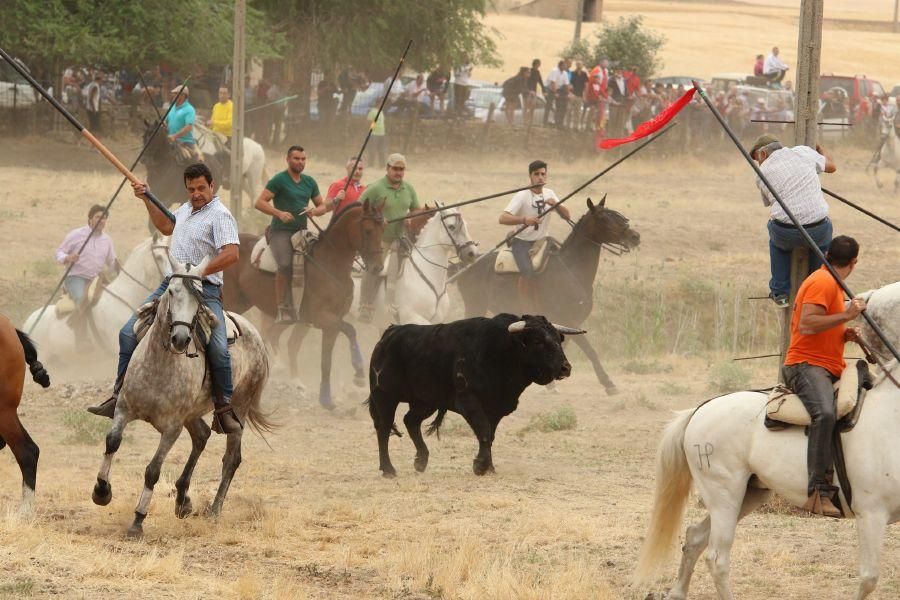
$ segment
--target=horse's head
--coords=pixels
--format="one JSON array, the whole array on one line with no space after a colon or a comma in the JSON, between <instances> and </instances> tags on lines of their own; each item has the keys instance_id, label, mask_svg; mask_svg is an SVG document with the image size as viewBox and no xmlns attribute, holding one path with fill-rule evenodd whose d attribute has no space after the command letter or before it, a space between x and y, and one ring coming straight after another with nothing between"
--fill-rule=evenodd
<instances>
[{"instance_id":1,"label":"horse's head","mask_svg":"<svg viewBox=\"0 0 900 600\"><path fill-rule=\"evenodd\" d=\"M626 252L640 245L640 234L630 227L628 218L617 211L605 208L605 197L595 206L589 197L587 201L588 211L579 223L583 223L584 233L588 239L597 244L606 244L615 246Z\"/></svg>"},{"instance_id":2,"label":"horse's head","mask_svg":"<svg viewBox=\"0 0 900 600\"><path fill-rule=\"evenodd\" d=\"M383 204L376 205L367 199L363 204L359 221L358 234L359 238L353 241L361 256L367 271L377 274L383 270L384 260L381 243L385 227L385 223L382 211ZM351 236L356 235L352 231Z\"/></svg>"},{"instance_id":3,"label":"horse's head","mask_svg":"<svg viewBox=\"0 0 900 600\"><path fill-rule=\"evenodd\" d=\"M165 159L170 153L169 145L164 131L165 123L160 128L160 132L154 135L157 127L158 121L149 121L145 119L143 121L145 126L142 138L143 143L147 148L141 160L143 162L156 162Z\"/></svg>"},{"instance_id":4,"label":"horse's head","mask_svg":"<svg viewBox=\"0 0 900 600\"><path fill-rule=\"evenodd\" d=\"M189 344L200 314L202 303L202 275L209 261L207 256L199 265L194 266L170 259L173 273L170 279L166 294L166 302L160 304L167 307L167 322L169 329L169 341L170 349L177 353L185 353Z\"/></svg>"},{"instance_id":5,"label":"horse's head","mask_svg":"<svg viewBox=\"0 0 900 600\"><path fill-rule=\"evenodd\" d=\"M468 232L466 223L460 212L457 208L451 208L439 212L434 218L440 222L441 226L439 230L443 236L442 242L446 244L452 244L456 251L457 256L461 260L463 264L471 264L477 258L478 254L476 244L470 237Z\"/></svg>"}]
</instances>

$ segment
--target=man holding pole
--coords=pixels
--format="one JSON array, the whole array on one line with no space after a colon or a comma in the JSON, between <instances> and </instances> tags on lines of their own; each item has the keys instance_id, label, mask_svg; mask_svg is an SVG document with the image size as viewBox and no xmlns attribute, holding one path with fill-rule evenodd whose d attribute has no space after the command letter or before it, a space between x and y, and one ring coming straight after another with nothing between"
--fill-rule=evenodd
<instances>
[{"instance_id":1,"label":"man holding pole","mask_svg":"<svg viewBox=\"0 0 900 600\"><path fill-rule=\"evenodd\" d=\"M200 162L188 166L183 173L188 200L176 210L174 223L154 204L147 199L148 187L143 183L132 183L135 195L143 200L153 225L163 234L171 237L170 255L175 260L185 263L198 264L206 258L211 257L203 277L202 302L217 316L217 323L210 336L205 353L210 366L215 407L213 429L219 433L235 433L243 427L230 406L233 391L231 365L222 300L223 270L239 261L239 239L236 220L214 194L212 176L207 166ZM135 313L126 323L119 333L119 360L117 376L112 396L102 404L88 409L91 413L112 418L120 390L131 358L139 342L133 328L138 317ZM166 276L158 288L148 297L146 303L160 298L168 288L170 276Z\"/></svg>"},{"instance_id":2,"label":"man holding pole","mask_svg":"<svg viewBox=\"0 0 900 600\"><path fill-rule=\"evenodd\" d=\"M766 134L759 137L750 149L750 155L759 165L760 170L824 254L832 238L832 225L818 175L823 172L834 173L837 165L822 147L817 145L816 150L802 145L787 149L772 135ZM757 185L761 192L764 205L770 207L770 220L768 224L771 270L770 291L769 297L782 309L789 305L791 256L792 249L806 246L799 229L792 223L782 207L774 198L761 179L757 178ZM814 254L810 254L809 272L817 271L823 262Z\"/></svg>"},{"instance_id":3,"label":"man holding pole","mask_svg":"<svg viewBox=\"0 0 900 600\"><path fill-rule=\"evenodd\" d=\"M845 307L843 289L828 270L823 266L810 275L802 284L798 292L791 321L791 337L782 372L786 383L800 398L810 416L807 462L808 474L808 500L803 509L815 514L839 518L842 514L833 503L837 488L832 485L829 472L833 467L832 447L833 433L836 421L833 383L839 379L846 365L843 359L845 342L859 340L858 328L845 328L844 324L856 318L867 306L863 299L855 298ZM852 237L838 235L830 242L826 257L842 281L854 271L860 246Z\"/></svg>"}]
</instances>

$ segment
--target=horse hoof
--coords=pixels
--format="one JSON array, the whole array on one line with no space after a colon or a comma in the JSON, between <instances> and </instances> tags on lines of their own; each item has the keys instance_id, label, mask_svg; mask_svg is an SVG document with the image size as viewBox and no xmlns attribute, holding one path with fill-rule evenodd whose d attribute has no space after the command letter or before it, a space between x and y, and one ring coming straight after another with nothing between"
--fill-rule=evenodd
<instances>
[{"instance_id":1,"label":"horse hoof","mask_svg":"<svg viewBox=\"0 0 900 600\"><path fill-rule=\"evenodd\" d=\"M486 463L477 459L473 460L473 470L474 474L478 476L482 476L490 472L491 473L495 472L494 466L490 463Z\"/></svg>"},{"instance_id":2,"label":"horse hoof","mask_svg":"<svg viewBox=\"0 0 900 600\"><path fill-rule=\"evenodd\" d=\"M140 540L143 536L143 531L142 526L133 525L126 531L126 538L130 540Z\"/></svg>"},{"instance_id":3,"label":"horse hoof","mask_svg":"<svg viewBox=\"0 0 900 600\"><path fill-rule=\"evenodd\" d=\"M605 388L606 394L608 396L612 396L616 395L620 393L618 389L615 385L610 385Z\"/></svg>"},{"instance_id":4,"label":"horse hoof","mask_svg":"<svg viewBox=\"0 0 900 600\"><path fill-rule=\"evenodd\" d=\"M416 457L414 460L414 467L416 471L421 473L425 471L428 463L428 456L422 458Z\"/></svg>"},{"instance_id":5,"label":"horse hoof","mask_svg":"<svg viewBox=\"0 0 900 600\"><path fill-rule=\"evenodd\" d=\"M191 500L186 497L183 503L176 505L175 513L177 518L183 519L191 515L193 511Z\"/></svg>"},{"instance_id":6,"label":"horse hoof","mask_svg":"<svg viewBox=\"0 0 900 600\"><path fill-rule=\"evenodd\" d=\"M356 387L363 388L365 387L367 382L365 376L363 375L357 375L355 376L354 377L353 382Z\"/></svg>"},{"instance_id":7,"label":"horse hoof","mask_svg":"<svg viewBox=\"0 0 900 600\"><path fill-rule=\"evenodd\" d=\"M104 482L98 480L98 481L93 490L92 495L92 500L96 505L105 506L111 502L112 497L111 484Z\"/></svg>"},{"instance_id":8,"label":"horse hoof","mask_svg":"<svg viewBox=\"0 0 900 600\"><path fill-rule=\"evenodd\" d=\"M396 478L396 472L393 468L389 470L382 470L382 476L387 479L391 479Z\"/></svg>"}]
</instances>

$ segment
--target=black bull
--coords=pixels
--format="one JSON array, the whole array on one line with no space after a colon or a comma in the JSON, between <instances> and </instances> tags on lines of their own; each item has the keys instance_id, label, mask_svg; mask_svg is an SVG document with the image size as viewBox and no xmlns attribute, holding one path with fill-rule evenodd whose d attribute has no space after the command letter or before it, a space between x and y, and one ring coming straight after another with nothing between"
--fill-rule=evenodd
<instances>
[{"instance_id":1,"label":"black bull","mask_svg":"<svg viewBox=\"0 0 900 600\"><path fill-rule=\"evenodd\" d=\"M404 417L404 424L416 448L415 469L420 472L426 469L429 453L421 431L422 422L437 411L437 416L427 432L437 432L447 410L460 414L472 428L479 442L479 452L473 463L474 474L481 475L493 470L491 447L499 421L517 408L519 396L532 383L545 384L570 376L571 367L562 348L563 334L575 334L583 331L553 325L543 316L516 316L504 313L491 318L477 317L445 324L391 326L385 331L373 352L370 364L370 394L368 404L378 438L380 469L386 478L397 475L388 453L389 436L396 431L394 423L397 406L402 402L409 403L409 410Z\"/></svg>"}]
</instances>

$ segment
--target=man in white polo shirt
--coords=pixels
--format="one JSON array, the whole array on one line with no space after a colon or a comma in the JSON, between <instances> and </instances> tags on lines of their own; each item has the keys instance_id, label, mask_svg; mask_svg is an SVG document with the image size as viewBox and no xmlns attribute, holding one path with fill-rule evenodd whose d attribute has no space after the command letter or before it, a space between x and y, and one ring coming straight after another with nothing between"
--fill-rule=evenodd
<instances>
[{"instance_id":1,"label":"man in white polo shirt","mask_svg":"<svg viewBox=\"0 0 900 600\"><path fill-rule=\"evenodd\" d=\"M547 181L547 165L544 161L536 160L529 164L529 178L533 187L516 193L512 198L509 204L499 218L499 224L520 227L524 225L529 226L510 239L511 250L519 270L518 291L523 313L535 313L539 309L535 280L536 274L533 268L529 253L534 243L548 235L551 212L543 216L541 214L559 202L557 195L545 185ZM565 220L570 220L570 213L566 207L560 206L557 210Z\"/></svg>"},{"instance_id":2,"label":"man in white polo shirt","mask_svg":"<svg viewBox=\"0 0 900 600\"><path fill-rule=\"evenodd\" d=\"M832 238L832 225L818 175L823 172L832 173L836 171L836 166L832 158L818 144L815 150L802 145L786 149L773 135L765 134L757 139L750 151L751 156L759 163L761 171L790 210L824 254L827 250ZM781 309L789 305L791 257L793 248L805 247L805 242L800 232L762 181L757 177L757 185L761 192L764 205L770 208L770 220L768 224L771 270L770 297ZM811 252L809 258L809 273L816 271L823 263Z\"/></svg>"}]
</instances>

